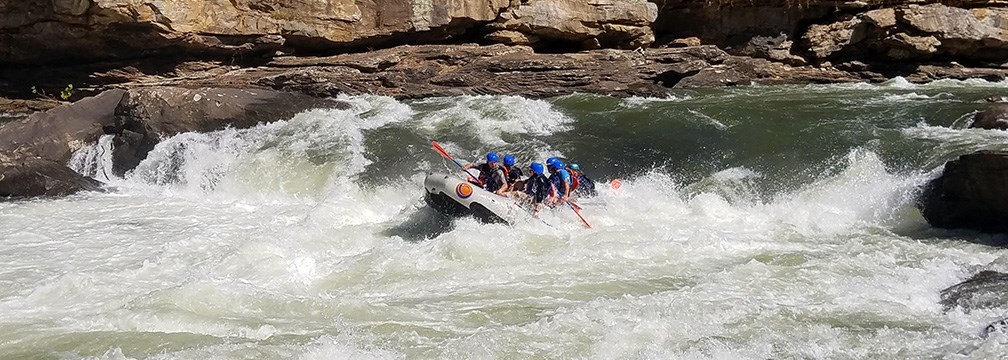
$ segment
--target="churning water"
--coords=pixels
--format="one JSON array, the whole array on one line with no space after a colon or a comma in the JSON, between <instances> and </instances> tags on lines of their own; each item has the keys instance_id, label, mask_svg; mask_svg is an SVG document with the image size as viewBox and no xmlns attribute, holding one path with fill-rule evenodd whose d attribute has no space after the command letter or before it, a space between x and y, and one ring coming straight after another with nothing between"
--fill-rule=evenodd
<instances>
[{"instance_id":1,"label":"churning water","mask_svg":"<svg viewBox=\"0 0 1008 360\"><path fill-rule=\"evenodd\" d=\"M349 110L318 109L250 129L182 134L162 141L141 165L121 179L109 174L110 139L81 150L70 164L78 171L108 182L108 192L0 204L0 358L328 359L335 358L691 358L996 358L1008 353L1008 338L977 336L984 326L1007 313L1008 308L942 312L938 292L982 269L1008 269L1008 251L962 240L989 242L1000 239L965 231L931 230L913 207L915 191L947 160L976 149L1008 149L1007 133L965 129L966 122L987 96L1008 96L1008 85L979 82L941 82L916 87L899 79L880 85L757 87L679 92L664 99L575 95L540 101L508 96L470 96L402 102L375 96L346 97ZM428 171L452 171L429 146L435 138L457 157L474 159L489 150L515 154L523 164L557 155L576 161L596 180L624 179L619 191L603 186L598 197L581 201L593 229L584 229L569 210L546 211L541 222L500 225L444 217L423 205L421 180Z\"/></svg>"}]
</instances>

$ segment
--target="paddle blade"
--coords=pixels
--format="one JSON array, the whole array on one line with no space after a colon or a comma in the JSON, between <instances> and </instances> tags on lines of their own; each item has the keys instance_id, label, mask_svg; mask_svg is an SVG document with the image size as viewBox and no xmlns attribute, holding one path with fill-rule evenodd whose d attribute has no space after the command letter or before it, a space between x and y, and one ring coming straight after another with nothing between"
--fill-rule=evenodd
<instances>
[{"instance_id":1,"label":"paddle blade","mask_svg":"<svg viewBox=\"0 0 1008 360\"><path fill-rule=\"evenodd\" d=\"M432 141L432 148L442 156L448 159L454 160L446 151L437 141Z\"/></svg>"},{"instance_id":2,"label":"paddle blade","mask_svg":"<svg viewBox=\"0 0 1008 360\"><path fill-rule=\"evenodd\" d=\"M588 221L583 217L578 208L575 208L574 203L569 201L567 201L567 203L570 207L580 219L586 226L588 228L592 228L592 227Z\"/></svg>"},{"instance_id":3,"label":"paddle blade","mask_svg":"<svg viewBox=\"0 0 1008 360\"><path fill-rule=\"evenodd\" d=\"M610 183L610 185L612 189L617 190L621 187L622 187L622 183L621 181L617 179L613 179Z\"/></svg>"}]
</instances>

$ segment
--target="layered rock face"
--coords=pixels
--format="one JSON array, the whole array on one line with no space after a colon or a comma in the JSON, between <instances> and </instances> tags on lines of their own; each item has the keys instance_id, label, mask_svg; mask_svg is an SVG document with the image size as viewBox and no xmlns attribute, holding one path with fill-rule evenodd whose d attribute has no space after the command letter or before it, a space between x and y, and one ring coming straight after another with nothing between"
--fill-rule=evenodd
<instances>
[{"instance_id":1,"label":"layered rock face","mask_svg":"<svg viewBox=\"0 0 1008 360\"><path fill-rule=\"evenodd\" d=\"M0 63L30 64L37 63L64 63L141 57L156 54L180 54L241 55L253 53L269 53L282 49L313 50L376 47L392 44L443 42L458 38L478 38L486 32L493 32L491 39L517 39L509 42L531 44L543 41L556 41L588 47L624 47L647 46L654 39L650 26L658 14L655 5L644 0L533 0L527 1L491 0L221 0L194 1L172 0L28 0L0 2ZM491 29L481 29L490 23Z\"/></svg>"},{"instance_id":2,"label":"layered rock face","mask_svg":"<svg viewBox=\"0 0 1008 360\"><path fill-rule=\"evenodd\" d=\"M968 9L932 4L928 5L912 5L867 11L836 23L811 26L802 38L811 56L818 61L830 59L855 59L885 61L923 61L936 60L955 61L1001 65L1008 57L1008 8L982 8Z\"/></svg>"}]
</instances>

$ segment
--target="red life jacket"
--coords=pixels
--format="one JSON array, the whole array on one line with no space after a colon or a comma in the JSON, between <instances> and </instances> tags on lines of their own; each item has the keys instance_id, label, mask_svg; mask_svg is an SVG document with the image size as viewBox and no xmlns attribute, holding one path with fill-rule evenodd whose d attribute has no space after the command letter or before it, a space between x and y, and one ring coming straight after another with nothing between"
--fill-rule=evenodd
<instances>
[{"instance_id":1,"label":"red life jacket","mask_svg":"<svg viewBox=\"0 0 1008 360\"><path fill-rule=\"evenodd\" d=\"M571 176L570 192L573 193L578 187L580 183L579 176L573 170L568 167L567 169Z\"/></svg>"}]
</instances>

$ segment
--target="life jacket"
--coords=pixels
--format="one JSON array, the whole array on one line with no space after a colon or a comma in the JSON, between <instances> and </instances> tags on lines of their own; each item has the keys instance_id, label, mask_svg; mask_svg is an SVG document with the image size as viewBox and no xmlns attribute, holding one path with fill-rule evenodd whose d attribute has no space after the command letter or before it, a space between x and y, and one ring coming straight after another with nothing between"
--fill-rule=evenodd
<instances>
[{"instance_id":1,"label":"life jacket","mask_svg":"<svg viewBox=\"0 0 1008 360\"><path fill-rule=\"evenodd\" d=\"M550 196L562 196L562 189L563 184L566 180L563 174L566 173L569 175L566 171L561 169L556 172L549 177L551 187Z\"/></svg>"},{"instance_id":2,"label":"life jacket","mask_svg":"<svg viewBox=\"0 0 1008 360\"><path fill-rule=\"evenodd\" d=\"M580 179L579 181L580 176L572 170L573 169L568 168L568 171L571 175L571 179L570 190L572 193L577 190L580 184Z\"/></svg>"},{"instance_id":3,"label":"life jacket","mask_svg":"<svg viewBox=\"0 0 1008 360\"><path fill-rule=\"evenodd\" d=\"M505 178L509 185L514 183L524 175L522 170L518 167L514 167L500 166L504 171Z\"/></svg>"},{"instance_id":4,"label":"life jacket","mask_svg":"<svg viewBox=\"0 0 1008 360\"><path fill-rule=\"evenodd\" d=\"M498 180L494 174L499 171L502 171L500 166L496 169L491 168L488 164L484 163L480 165L479 164L478 168L480 172L480 176L479 180L483 188L488 191L494 192L501 188L505 184Z\"/></svg>"},{"instance_id":5,"label":"life jacket","mask_svg":"<svg viewBox=\"0 0 1008 360\"><path fill-rule=\"evenodd\" d=\"M549 179L543 175L539 174L534 174L525 181L525 192L532 197L534 203L542 203L550 194L552 187Z\"/></svg>"}]
</instances>

